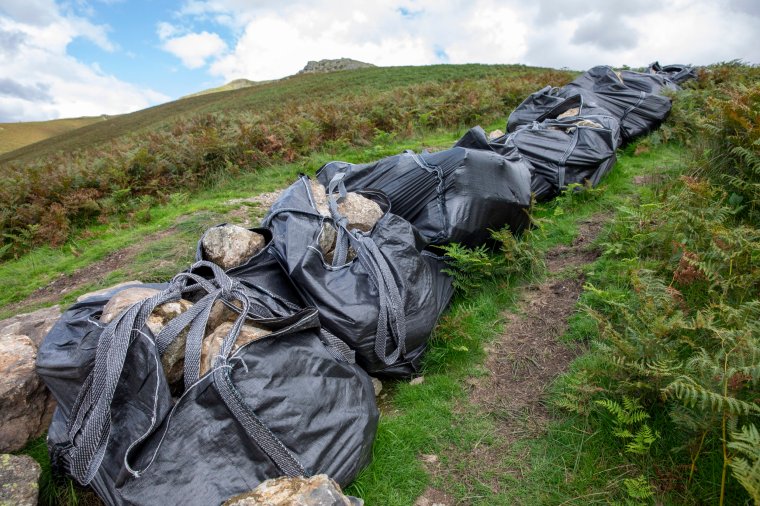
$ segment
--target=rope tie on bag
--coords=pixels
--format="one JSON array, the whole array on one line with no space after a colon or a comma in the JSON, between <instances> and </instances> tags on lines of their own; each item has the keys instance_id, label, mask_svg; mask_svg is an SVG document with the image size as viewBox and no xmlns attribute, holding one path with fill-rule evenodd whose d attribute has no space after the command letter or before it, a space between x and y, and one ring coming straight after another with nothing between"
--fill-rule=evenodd
<instances>
[{"instance_id":1,"label":"rope tie on bag","mask_svg":"<svg viewBox=\"0 0 760 506\"><path fill-rule=\"evenodd\" d=\"M215 386L223 401L251 439L261 448L284 473L292 476L305 474L303 467L271 431L257 417L234 386L227 358L252 307L251 302L242 285L213 263L201 261L193 265L188 272L181 273L174 277L166 290L133 305L112 321L101 333L92 370L86 379L73 406L67 430L71 445L67 450L71 475L84 485L90 483L95 476L104 458L111 431L111 405L133 337L140 334L149 316L159 305L180 300L183 294L205 291L205 295L188 310L167 324L154 339L159 353L164 353L184 329L189 326L185 348L185 390L199 380L201 349L208 318L215 302L221 300L232 308L235 301L240 302L243 308L233 308L241 313L223 340L220 350L214 361L213 377ZM211 269L214 278L209 280L191 272L202 267ZM129 451L153 429L149 430L129 446ZM135 477L140 475L126 463L129 452L125 456L126 467Z\"/></svg>"},{"instance_id":2,"label":"rope tie on bag","mask_svg":"<svg viewBox=\"0 0 760 506\"><path fill-rule=\"evenodd\" d=\"M370 279L378 291L379 307L375 341L375 353L387 365L391 365L406 354L406 318L405 314L406 300L405 294L400 288L386 259L371 236L359 233L351 233L348 229L347 218L339 213L337 205L338 199L333 196L337 187L340 197L345 197L344 173L338 173L330 182L328 188L328 199L330 211L338 233L333 265L344 264L349 244L356 250L359 260L368 271ZM393 342L395 337L396 347L389 355L386 351L389 341Z\"/></svg>"}]
</instances>

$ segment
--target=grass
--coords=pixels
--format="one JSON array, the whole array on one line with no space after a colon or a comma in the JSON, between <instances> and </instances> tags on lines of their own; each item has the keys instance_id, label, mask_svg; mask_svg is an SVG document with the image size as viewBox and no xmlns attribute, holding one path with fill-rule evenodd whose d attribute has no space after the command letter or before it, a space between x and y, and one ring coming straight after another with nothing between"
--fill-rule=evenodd
<instances>
[{"instance_id":1,"label":"grass","mask_svg":"<svg viewBox=\"0 0 760 506\"><path fill-rule=\"evenodd\" d=\"M530 280L523 277L495 280L469 296L458 296L438 326L425 365L425 382L421 385L395 384L389 405L382 416L372 464L347 491L362 497L369 504L408 506L430 485L450 493L461 504L550 504L592 502L607 504L611 498L619 497L623 479L629 476L632 468L623 457L609 450L619 446L612 436L594 429L590 420L558 413L545 436L507 445L497 429L497 420L483 414L478 406L469 405L466 390L466 379L483 375L484 346L501 334L503 313L514 309L519 287ZM639 156L633 156L634 147L629 148L603 183L603 190L592 196L581 194L567 196L538 207L535 214L542 226L533 243L541 253L558 244L569 244L577 233L577 222L599 212L613 212L620 205L650 191L647 187L633 185L632 176L662 171L667 167L682 166L685 151L669 145ZM478 473L480 481L471 479L472 469L484 465L468 455L477 446L487 446L505 450L500 460ZM429 454L439 455L444 465L468 476L468 483L462 483L457 472L436 478L428 475L419 456ZM587 319L577 315L571 319L571 325L565 339L587 340L590 325ZM597 266L590 266L587 273L592 277ZM488 484L498 482L497 492Z\"/></svg>"},{"instance_id":2,"label":"grass","mask_svg":"<svg viewBox=\"0 0 760 506\"><path fill-rule=\"evenodd\" d=\"M248 197L286 187L301 173L314 174L321 165L333 159L343 159L360 162L394 154L409 149L450 146L458 136L448 132L440 131L402 141L392 141L366 149L348 148L338 151L323 151L297 163L269 166L232 178L222 178L209 188L192 194L178 193L169 198L169 203L149 208L149 221L124 220L85 228L63 246L55 248L48 246L38 248L18 259L0 263L0 281L6 289L0 293L0 319L19 312L37 309L47 303L6 307L22 301L35 291L47 285L62 275L69 275L102 260L113 252L129 247L137 248L135 259L104 279L97 279L62 296L60 302L65 305L71 303L81 294L119 282L136 279L146 282L163 281L193 262L196 242L205 229L223 221L227 212L239 208L240 204L229 204L230 200ZM144 242L145 237L171 231L158 241ZM265 210L251 207L251 215L262 215Z\"/></svg>"},{"instance_id":3,"label":"grass","mask_svg":"<svg viewBox=\"0 0 760 506\"><path fill-rule=\"evenodd\" d=\"M32 122L0 123L0 157L4 154L58 135L62 135L73 130L107 120L103 117L83 117L79 118L72 118L44 121Z\"/></svg>"}]
</instances>

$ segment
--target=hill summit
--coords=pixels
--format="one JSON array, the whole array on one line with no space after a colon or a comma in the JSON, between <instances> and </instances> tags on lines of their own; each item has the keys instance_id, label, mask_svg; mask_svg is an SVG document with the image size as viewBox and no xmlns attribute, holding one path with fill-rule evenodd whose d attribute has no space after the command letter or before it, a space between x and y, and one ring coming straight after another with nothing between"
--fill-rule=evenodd
<instances>
[{"instance_id":1,"label":"hill summit","mask_svg":"<svg viewBox=\"0 0 760 506\"><path fill-rule=\"evenodd\" d=\"M348 58L342 58L338 59L325 59L318 61L308 61L306 65L298 74L317 73L322 73L345 70L351 70L371 67L375 67L375 65Z\"/></svg>"}]
</instances>

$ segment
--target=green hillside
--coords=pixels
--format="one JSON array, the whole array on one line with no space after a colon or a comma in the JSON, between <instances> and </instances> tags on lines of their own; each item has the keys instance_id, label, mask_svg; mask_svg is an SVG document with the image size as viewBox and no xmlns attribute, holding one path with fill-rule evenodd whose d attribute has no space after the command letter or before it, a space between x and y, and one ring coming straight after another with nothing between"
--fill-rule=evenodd
<instances>
[{"instance_id":1,"label":"green hillside","mask_svg":"<svg viewBox=\"0 0 760 506\"><path fill-rule=\"evenodd\" d=\"M56 120L32 122L0 123L0 155L23 147L70 131L79 128L107 120L109 118L100 116L101 117L88 117L61 119Z\"/></svg>"},{"instance_id":2,"label":"green hillside","mask_svg":"<svg viewBox=\"0 0 760 506\"><path fill-rule=\"evenodd\" d=\"M699 79L675 95L671 114L661 128L618 151L618 162L597 188L574 189L531 210L536 227L517 238L505 230L495 232L496 250L449 248L458 292L436 327L418 381L385 381L377 402L382 412L371 463L346 490L372 505L403 506L430 503L478 505L527 504L757 504L760 499L760 291L760 68L724 63L699 70ZM212 165L215 180L165 179L175 186L121 201L120 214L99 214L96 223L79 222L61 246L39 246L0 263L0 313L3 317L55 303L70 304L82 293L128 280L165 281L193 261L196 242L206 228L221 222L254 224L266 213L267 195L290 184L301 171L311 175L330 158L362 163L404 151L451 147L465 127L477 122L490 129L502 126L519 90L553 75L522 69L515 79L501 76L417 84L318 102L302 96L301 105L267 115L228 112L174 123L165 135L158 129L108 144L131 154L114 156L104 150L80 153L85 159L57 157L71 168L94 166L105 173L110 166L90 157L98 154L116 169L135 172L132 180L108 179L122 191L181 159L197 174ZM44 436L24 449L42 464L41 503L53 505L100 504L91 492L52 475ZM53 172L68 184L44 194L46 165L28 167L27 187L33 198L54 197L73 210L75 196L86 197L80 177L92 177L86 172ZM236 165L244 143L255 156L245 165ZM289 162L287 147L298 146Z\"/></svg>"},{"instance_id":3,"label":"green hillside","mask_svg":"<svg viewBox=\"0 0 760 506\"><path fill-rule=\"evenodd\" d=\"M561 85L571 80L574 73L514 65L467 65L371 68L321 74L305 74L249 88L189 97L94 124L0 155L0 167L7 179L0 191L0 258L12 257L44 244L61 245L78 229L97 220L101 222L139 215L140 210L168 199L172 192L195 190L221 178L247 172L278 162L294 162L318 150L372 145L383 139L404 138L418 132L488 123L501 119L531 92L548 84Z\"/></svg>"}]
</instances>

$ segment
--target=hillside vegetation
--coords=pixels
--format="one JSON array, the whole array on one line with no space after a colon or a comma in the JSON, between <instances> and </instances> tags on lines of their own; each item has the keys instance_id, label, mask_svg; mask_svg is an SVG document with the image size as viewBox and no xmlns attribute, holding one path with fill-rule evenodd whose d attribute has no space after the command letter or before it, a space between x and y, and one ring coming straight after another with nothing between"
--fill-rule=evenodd
<instances>
[{"instance_id":1,"label":"hillside vegetation","mask_svg":"<svg viewBox=\"0 0 760 506\"><path fill-rule=\"evenodd\" d=\"M294 161L314 151L349 146L369 146L389 136L407 137L416 131L488 123L500 118L531 92L548 84L563 84L572 79L573 73L520 66L488 65L441 65L422 67L370 68L323 74L308 74L250 88L187 98L109 120L0 156L0 163L7 182L0 190L0 231L4 235L0 254L6 258L43 244L60 245L70 238L72 231L88 223L137 214L158 202L165 202L171 192L196 189L214 179L252 170L277 161Z\"/></svg>"},{"instance_id":2,"label":"hillside vegetation","mask_svg":"<svg viewBox=\"0 0 760 506\"><path fill-rule=\"evenodd\" d=\"M49 138L63 134L72 130L107 120L105 117L99 116L97 117L86 117L34 122L0 123L0 155L16 150L25 146L39 142Z\"/></svg>"}]
</instances>

